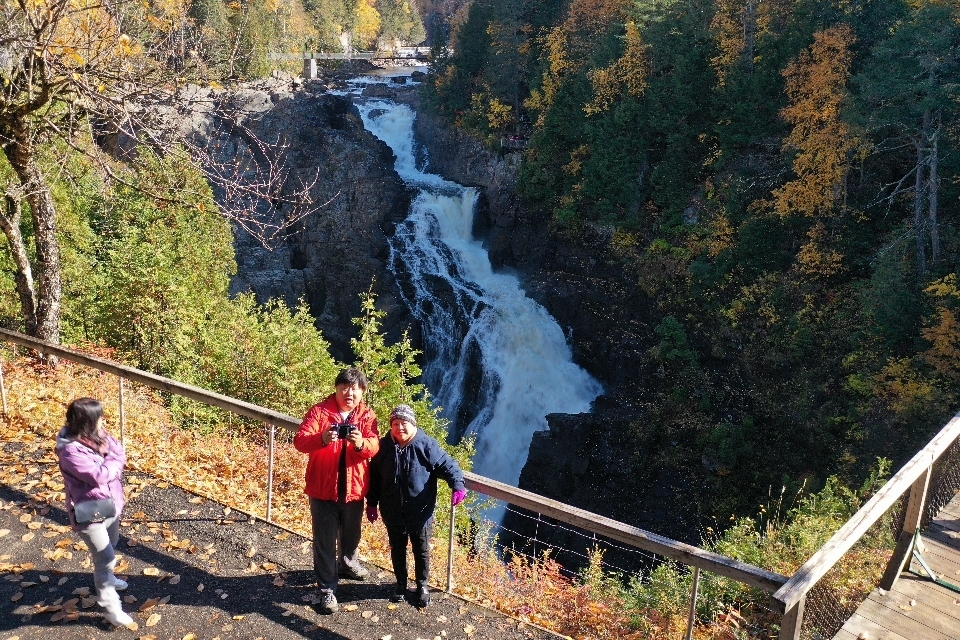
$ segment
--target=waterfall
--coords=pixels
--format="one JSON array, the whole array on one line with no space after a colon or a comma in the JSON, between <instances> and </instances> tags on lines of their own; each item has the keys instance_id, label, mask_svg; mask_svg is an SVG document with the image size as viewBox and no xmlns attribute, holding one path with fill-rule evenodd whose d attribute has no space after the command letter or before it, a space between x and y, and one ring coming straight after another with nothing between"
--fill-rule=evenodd
<instances>
[{"instance_id":1,"label":"waterfall","mask_svg":"<svg viewBox=\"0 0 960 640\"><path fill-rule=\"evenodd\" d=\"M410 107L384 100L371 100L358 104L366 128L390 146L396 156L396 171L416 192L408 215L391 240L391 266L398 278L405 301L422 326L425 345L424 380L456 432L476 435L475 472L516 486L535 431L547 429L546 415L550 413L579 413L589 411L591 403L603 390L600 384L572 361L572 354L559 325L543 307L525 295L516 276L493 272L486 249L471 236L478 192L421 170L417 165L413 132L415 113Z\"/></svg>"}]
</instances>

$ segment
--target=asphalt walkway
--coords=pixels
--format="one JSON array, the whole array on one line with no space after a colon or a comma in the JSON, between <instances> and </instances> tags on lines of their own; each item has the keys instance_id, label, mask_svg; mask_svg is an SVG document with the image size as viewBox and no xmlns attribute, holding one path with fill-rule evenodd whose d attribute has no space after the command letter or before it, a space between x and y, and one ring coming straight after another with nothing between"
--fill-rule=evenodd
<instances>
[{"instance_id":1,"label":"asphalt walkway","mask_svg":"<svg viewBox=\"0 0 960 640\"><path fill-rule=\"evenodd\" d=\"M119 572L129 581L124 608L136 619L137 631L107 625L89 593L92 588L92 575L87 548L69 528L62 502L57 499L63 488L51 442L26 441L4 442L0 448L0 640L134 638L146 640L254 639L273 640L305 637L332 640L548 639L560 637L443 593L434 593L434 604L420 611L408 603L393 604L388 599L395 582L392 574L373 566L366 582L342 581L338 595L342 608L335 615L318 614L309 540L143 474L129 474L126 479L129 499L121 529Z\"/></svg>"}]
</instances>

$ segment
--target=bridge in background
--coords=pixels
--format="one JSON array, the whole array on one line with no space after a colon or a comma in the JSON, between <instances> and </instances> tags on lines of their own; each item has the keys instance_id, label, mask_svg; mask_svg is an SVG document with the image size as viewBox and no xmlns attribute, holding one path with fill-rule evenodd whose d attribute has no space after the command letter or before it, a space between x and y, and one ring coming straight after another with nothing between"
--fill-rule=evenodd
<instances>
[{"instance_id":1,"label":"bridge in background","mask_svg":"<svg viewBox=\"0 0 960 640\"><path fill-rule=\"evenodd\" d=\"M534 513L538 521L542 515L598 536L687 565L693 572L686 640L692 638L701 572L709 572L744 583L768 595L768 611L779 627L779 640L818 639L887 638L891 640L936 640L960 637L960 586L946 579L960 575L960 417L959 413L854 514L809 560L789 577L589 512L468 472L467 488ZM266 482L266 521L271 521L273 493L273 465L276 427L295 432L300 422L291 416L160 376L0 328L0 340L119 376L121 438L124 430L123 392L125 379L263 422L267 426L269 461ZM447 590L452 591L454 581L454 511L451 507ZM9 414L1 361L0 382L4 414Z\"/></svg>"},{"instance_id":2,"label":"bridge in background","mask_svg":"<svg viewBox=\"0 0 960 640\"><path fill-rule=\"evenodd\" d=\"M392 50L381 50L370 52L341 52L337 53L315 52L293 53L268 53L268 59L286 61L303 60L304 79L315 79L317 75L317 60L339 60L348 61L357 60L380 61L388 61L396 63L421 63L425 64L430 60L431 47L399 47Z\"/></svg>"}]
</instances>

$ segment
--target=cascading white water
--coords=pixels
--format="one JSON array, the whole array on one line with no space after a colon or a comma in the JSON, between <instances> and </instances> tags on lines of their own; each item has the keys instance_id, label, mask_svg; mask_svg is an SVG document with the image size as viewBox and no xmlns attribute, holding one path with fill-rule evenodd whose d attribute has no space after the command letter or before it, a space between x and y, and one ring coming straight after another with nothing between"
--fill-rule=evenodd
<instances>
[{"instance_id":1,"label":"cascading white water","mask_svg":"<svg viewBox=\"0 0 960 640\"><path fill-rule=\"evenodd\" d=\"M425 381L457 432L476 434L475 472L516 486L534 432L548 428L545 417L549 413L579 413L589 411L591 402L603 391L600 384L575 363L560 327L544 308L526 296L515 276L493 272L485 248L471 236L478 192L417 169L412 126L416 115L408 106L378 99L358 104L366 128L394 149L398 174L417 191L407 219L399 225L391 244L392 260L408 304L422 325L426 346ZM466 427L457 420L469 421Z\"/></svg>"}]
</instances>

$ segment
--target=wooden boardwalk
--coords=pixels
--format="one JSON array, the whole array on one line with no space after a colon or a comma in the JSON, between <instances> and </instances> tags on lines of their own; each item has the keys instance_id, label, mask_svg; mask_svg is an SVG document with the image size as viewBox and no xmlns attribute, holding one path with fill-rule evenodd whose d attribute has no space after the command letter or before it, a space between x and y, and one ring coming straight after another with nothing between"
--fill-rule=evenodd
<instances>
[{"instance_id":1,"label":"wooden boardwalk","mask_svg":"<svg viewBox=\"0 0 960 640\"><path fill-rule=\"evenodd\" d=\"M918 573L905 571L890 592L875 589L835 636L833 640L856 640L863 637L872 640L935 640L960 639L960 594L927 578L914 558L909 566ZM923 547L921 554L929 566L942 580L960 585L960 492L922 533Z\"/></svg>"}]
</instances>

